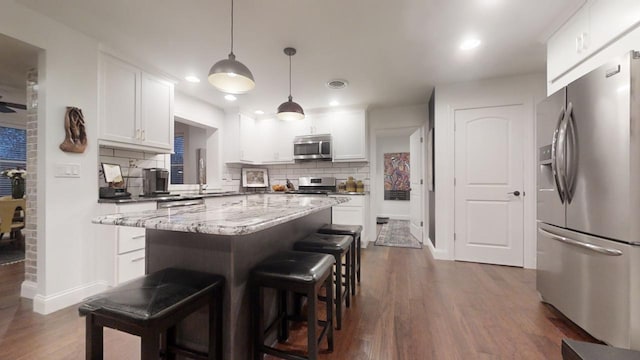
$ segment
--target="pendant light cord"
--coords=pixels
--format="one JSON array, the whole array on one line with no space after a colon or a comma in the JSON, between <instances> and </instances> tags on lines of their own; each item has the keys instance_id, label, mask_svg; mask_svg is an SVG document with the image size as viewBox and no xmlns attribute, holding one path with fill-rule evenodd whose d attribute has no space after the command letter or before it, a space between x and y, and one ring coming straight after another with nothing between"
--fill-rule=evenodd
<instances>
[{"instance_id":1,"label":"pendant light cord","mask_svg":"<svg viewBox=\"0 0 640 360\"><path fill-rule=\"evenodd\" d=\"M233 33L234 27L234 0L231 0L231 54L233 54L234 36L234 31Z\"/></svg>"},{"instance_id":2,"label":"pendant light cord","mask_svg":"<svg viewBox=\"0 0 640 360\"><path fill-rule=\"evenodd\" d=\"M291 59L291 55L289 55L289 98L290 102L292 98L291 92L291 88L292 80L291 82L292 73L292 69L291 64L292 60Z\"/></svg>"}]
</instances>

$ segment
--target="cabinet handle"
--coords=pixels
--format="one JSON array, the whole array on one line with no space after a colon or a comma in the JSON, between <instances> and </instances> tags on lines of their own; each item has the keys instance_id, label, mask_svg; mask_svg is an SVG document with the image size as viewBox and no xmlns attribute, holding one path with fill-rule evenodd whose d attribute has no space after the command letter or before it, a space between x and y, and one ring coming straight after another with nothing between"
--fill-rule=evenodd
<instances>
[{"instance_id":1,"label":"cabinet handle","mask_svg":"<svg viewBox=\"0 0 640 360\"><path fill-rule=\"evenodd\" d=\"M138 235L140 236L135 236L131 238L133 240L143 238L146 236L144 235Z\"/></svg>"},{"instance_id":2,"label":"cabinet handle","mask_svg":"<svg viewBox=\"0 0 640 360\"><path fill-rule=\"evenodd\" d=\"M143 260L145 259L144 255L143 257L135 258L131 260L132 264L134 262L138 262Z\"/></svg>"}]
</instances>

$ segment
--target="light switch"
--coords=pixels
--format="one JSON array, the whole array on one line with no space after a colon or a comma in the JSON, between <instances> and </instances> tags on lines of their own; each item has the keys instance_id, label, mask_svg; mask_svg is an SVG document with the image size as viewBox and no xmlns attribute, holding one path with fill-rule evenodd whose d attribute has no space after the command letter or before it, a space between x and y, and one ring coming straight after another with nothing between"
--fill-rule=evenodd
<instances>
[{"instance_id":1,"label":"light switch","mask_svg":"<svg viewBox=\"0 0 640 360\"><path fill-rule=\"evenodd\" d=\"M80 178L80 164L55 164L55 177L66 178Z\"/></svg>"}]
</instances>

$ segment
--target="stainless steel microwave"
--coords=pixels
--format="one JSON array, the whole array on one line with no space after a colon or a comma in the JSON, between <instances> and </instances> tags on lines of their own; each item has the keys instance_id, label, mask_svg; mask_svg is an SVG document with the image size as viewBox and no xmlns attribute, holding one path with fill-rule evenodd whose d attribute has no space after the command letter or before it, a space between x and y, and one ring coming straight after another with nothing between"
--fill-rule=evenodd
<instances>
[{"instance_id":1,"label":"stainless steel microwave","mask_svg":"<svg viewBox=\"0 0 640 360\"><path fill-rule=\"evenodd\" d=\"M315 135L296 136L294 139L294 160L311 160L315 159L322 160L332 160L331 134L319 134Z\"/></svg>"}]
</instances>

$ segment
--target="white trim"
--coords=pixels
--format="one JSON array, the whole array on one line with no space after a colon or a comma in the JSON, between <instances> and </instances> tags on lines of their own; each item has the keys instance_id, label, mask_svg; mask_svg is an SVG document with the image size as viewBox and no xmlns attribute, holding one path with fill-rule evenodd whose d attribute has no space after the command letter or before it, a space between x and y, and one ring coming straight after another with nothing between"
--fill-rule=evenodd
<instances>
[{"instance_id":1,"label":"white trim","mask_svg":"<svg viewBox=\"0 0 640 360\"><path fill-rule=\"evenodd\" d=\"M427 240L425 243L433 258L437 260L451 260L449 256L449 255L445 249L438 249L434 247L432 242L430 238L427 238Z\"/></svg>"},{"instance_id":2,"label":"white trim","mask_svg":"<svg viewBox=\"0 0 640 360\"><path fill-rule=\"evenodd\" d=\"M107 290L109 286L104 280L91 283L66 290L52 295L45 296L37 294L33 299L34 300L33 307L34 312L46 315L67 307L80 303L84 299L88 297Z\"/></svg>"},{"instance_id":3,"label":"white trim","mask_svg":"<svg viewBox=\"0 0 640 360\"><path fill-rule=\"evenodd\" d=\"M37 283L30 281L26 281L26 280L22 282L21 287L21 293L20 295L21 297L33 300L37 293Z\"/></svg>"}]
</instances>

